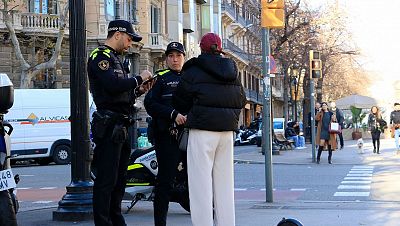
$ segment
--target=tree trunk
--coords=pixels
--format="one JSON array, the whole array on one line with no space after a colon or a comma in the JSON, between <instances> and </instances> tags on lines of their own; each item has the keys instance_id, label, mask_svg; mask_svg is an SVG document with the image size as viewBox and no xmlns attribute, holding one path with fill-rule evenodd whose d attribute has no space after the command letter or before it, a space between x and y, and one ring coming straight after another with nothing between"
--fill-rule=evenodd
<instances>
[{"instance_id":1,"label":"tree trunk","mask_svg":"<svg viewBox=\"0 0 400 226\"><path fill-rule=\"evenodd\" d=\"M317 92L316 99L317 102L321 103L322 101L322 92L323 82L323 78L319 78L317 81L317 83L316 90L320 90L320 92Z\"/></svg>"},{"instance_id":2,"label":"tree trunk","mask_svg":"<svg viewBox=\"0 0 400 226\"><path fill-rule=\"evenodd\" d=\"M308 73L307 72L303 79L303 91L304 95L303 104L303 128L305 128L305 138L308 140L312 139L311 138L311 133L310 135L311 129L310 124L311 124L309 116L311 106L310 97L310 78L308 75Z\"/></svg>"},{"instance_id":3,"label":"tree trunk","mask_svg":"<svg viewBox=\"0 0 400 226\"><path fill-rule=\"evenodd\" d=\"M283 96L284 106L283 111L284 121L285 125L287 125L288 119L288 115L289 107L288 102L289 100L288 95L289 97L288 88L288 75L286 73L287 70L283 70L286 72L284 72L283 87Z\"/></svg>"}]
</instances>

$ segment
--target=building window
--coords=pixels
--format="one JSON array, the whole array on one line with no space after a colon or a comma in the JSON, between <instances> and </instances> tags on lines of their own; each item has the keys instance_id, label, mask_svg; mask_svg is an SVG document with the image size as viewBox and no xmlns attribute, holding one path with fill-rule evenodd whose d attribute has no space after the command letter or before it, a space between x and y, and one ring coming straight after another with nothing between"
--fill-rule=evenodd
<instances>
[{"instance_id":1,"label":"building window","mask_svg":"<svg viewBox=\"0 0 400 226\"><path fill-rule=\"evenodd\" d=\"M127 16L128 20L129 21L133 24L137 24L138 23L137 16L137 0L128 0L126 3Z\"/></svg>"},{"instance_id":2,"label":"building window","mask_svg":"<svg viewBox=\"0 0 400 226\"><path fill-rule=\"evenodd\" d=\"M115 0L105 0L105 10L106 20L110 21L115 19Z\"/></svg>"},{"instance_id":3,"label":"building window","mask_svg":"<svg viewBox=\"0 0 400 226\"><path fill-rule=\"evenodd\" d=\"M247 73L245 70L244 72L242 81L244 81L244 85L243 83L244 88L247 88Z\"/></svg>"},{"instance_id":4,"label":"building window","mask_svg":"<svg viewBox=\"0 0 400 226\"><path fill-rule=\"evenodd\" d=\"M252 89L252 77L249 73L248 78L248 83L247 81L248 85L248 89Z\"/></svg>"},{"instance_id":5,"label":"building window","mask_svg":"<svg viewBox=\"0 0 400 226\"><path fill-rule=\"evenodd\" d=\"M161 17L160 12L161 12L160 8L155 7L157 6L151 5L151 33L160 33Z\"/></svg>"},{"instance_id":6,"label":"building window","mask_svg":"<svg viewBox=\"0 0 400 226\"><path fill-rule=\"evenodd\" d=\"M57 5L57 1L55 0L29 0L29 12L41 14L58 14Z\"/></svg>"}]
</instances>

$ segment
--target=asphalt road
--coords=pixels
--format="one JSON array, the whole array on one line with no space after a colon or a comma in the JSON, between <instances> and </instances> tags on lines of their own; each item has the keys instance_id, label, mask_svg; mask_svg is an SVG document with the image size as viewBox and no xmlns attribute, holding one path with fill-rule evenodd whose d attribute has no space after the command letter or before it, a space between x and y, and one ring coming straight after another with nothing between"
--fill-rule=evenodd
<instances>
[{"instance_id":1,"label":"asphalt road","mask_svg":"<svg viewBox=\"0 0 400 226\"><path fill-rule=\"evenodd\" d=\"M274 200L283 201L346 201L382 201L387 202L400 201L400 197L397 191L399 185L400 171L400 167L396 164L382 160L379 165L370 166L350 165L333 165L323 164L319 165L311 164L273 164L273 170ZM70 165L52 165L46 166L30 165L25 166L17 166L13 168L13 172L20 174L21 181L18 185L18 194L21 210L33 209L42 207L55 206L65 193L65 188L70 182ZM235 164L235 191L237 200L248 200L261 201L265 200L265 176L264 172L265 166L262 164ZM235 154L253 151L255 146L241 146L235 148ZM360 174L365 174L365 178L355 178L353 173Z\"/></svg>"}]
</instances>

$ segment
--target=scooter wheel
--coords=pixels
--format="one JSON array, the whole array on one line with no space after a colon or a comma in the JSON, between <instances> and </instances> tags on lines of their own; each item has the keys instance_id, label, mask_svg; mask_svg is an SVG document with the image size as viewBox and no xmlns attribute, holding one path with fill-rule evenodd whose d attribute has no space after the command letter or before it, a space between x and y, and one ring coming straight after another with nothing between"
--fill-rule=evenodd
<instances>
[{"instance_id":1,"label":"scooter wheel","mask_svg":"<svg viewBox=\"0 0 400 226\"><path fill-rule=\"evenodd\" d=\"M14 207L10 194L8 190L6 190L0 192L0 225L5 226L17 226L17 221L14 209Z\"/></svg>"},{"instance_id":2,"label":"scooter wheel","mask_svg":"<svg viewBox=\"0 0 400 226\"><path fill-rule=\"evenodd\" d=\"M297 220L295 219L289 219L291 218L287 219L283 218L278 224L277 226L303 226L303 224Z\"/></svg>"}]
</instances>

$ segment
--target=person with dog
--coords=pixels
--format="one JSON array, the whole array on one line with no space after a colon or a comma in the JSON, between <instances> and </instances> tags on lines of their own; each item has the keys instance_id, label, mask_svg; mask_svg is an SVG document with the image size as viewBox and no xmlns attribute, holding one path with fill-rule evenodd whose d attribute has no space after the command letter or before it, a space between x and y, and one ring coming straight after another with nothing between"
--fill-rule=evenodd
<instances>
[{"instance_id":1,"label":"person with dog","mask_svg":"<svg viewBox=\"0 0 400 226\"><path fill-rule=\"evenodd\" d=\"M172 183L177 171L178 165L182 157L186 160L186 156L182 156L178 146L178 142L176 138L177 134L177 126L183 126L187 118L172 107L172 97L180 81L182 68L185 61L185 50L183 45L178 42L172 42L168 44L165 52L168 69L161 70L156 73L158 77L153 87L147 94L144 101L144 105L148 114L152 117L152 127L154 135L155 148L158 164L158 173L155 188L155 195L153 204L154 208L154 216L155 226L166 226Z\"/></svg>"},{"instance_id":2,"label":"person with dog","mask_svg":"<svg viewBox=\"0 0 400 226\"><path fill-rule=\"evenodd\" d=\"M191 217L193 226L235 226L234 186L233 159L234 132L238 127L240 111L245 106L246 100L244 89L241 83L236 63L231 59L223 57L222 44L221 38L216 33L207 33L202 37L200 42L201 54L197 57L191 59L184 64L182 72L182 77L173 99L173 106L180 112L187 113L187 120L185 125L189 130L187 154L190 206Z\"/></svg>"},{"instance_id":3,"label":"person with dog","mask_svg":"<svg viewBox=\"0 0 400 226\"><path fill-rule=\"evenodd\" d=\"M374 146L373 153L381 154L380 153L380 138L381 132L383 132L385 125L386 127L386 123L382 118L381 113L378 107L376 106L372 106L370 112L368 119L368 125L371 132L372 139L373 143L373 148Z\"/></svg>"},{"instance_id":4,"label":"person with dog","mask_svg":"<svg viewBox=\"0 0 400 226\"><path fill-rule=\"evenodd\" d=\"M320 162L320 158L323 150L327 149L329 154L328 155L328 163L332 165L332 151L337 150L336 134L332 133L330 133L330 124L337 121L335 114L330 111L329 110L328 105L326 102L322 102L321 105L321 110L317 113L316 117L316 121L318 121L318 124L316 137L316 141L319 145L317 157L317 164L321 163Z\"/></svg>"},{"instance_id":5,"label":"person with dog","mask_svg":"<svg viewBox=\"0 0 400 226\"><path fill-rule=\"evenodd\" d=\"M391 112L390 117L390 122L392 134L392 137L394 134L396 149L398 155L400 152L399 140L400 132L400 103L394 103L394 111Z\"/></svg>"},{"instance_id":6,"label":"person with dog","mask_svg":"<svg viewBox=\"0 0 400 226\"><path fill-rule=\"evenodd\" d=\"M335 102L331 102L330 105L331 111L335 114L337 121L338 122L341 129L345 128L344 127L344 117L343 113L340 109L336 107L336 103ZM341 131L338 133L340 144L340 149L343 149L344 145L344 141L342 132Z\"/></svg>"},{"instance_id":7,"label":"person with dog","mask_svg":"<svg viewBox=\"0 0 400 226\"><path fill-rule=\"evenodd\" d=\"M132 77L127 74L119 57L123 53L128 51L129 47L135 42L141 41L142 37L136 34L130 22L123 20L115 20L109 22L108 29L108 35L104 45L101 45L91 52L87 65L88 77L90 84L90 90L97 108L93 115L93 120L91 126L95 146L92 166L96 168L97 173L93 188L93 206L94 222L96 226L122 226L126 225L124 218L121 213L121 203L125 189L127 168L131 151L131 139L129 135L129 128L132 123L135 99L146 91L151 88L152 82L144 84L144 82L152 78L152 74L145 69L139 76Z\"/></svg>"}]
</instances>

